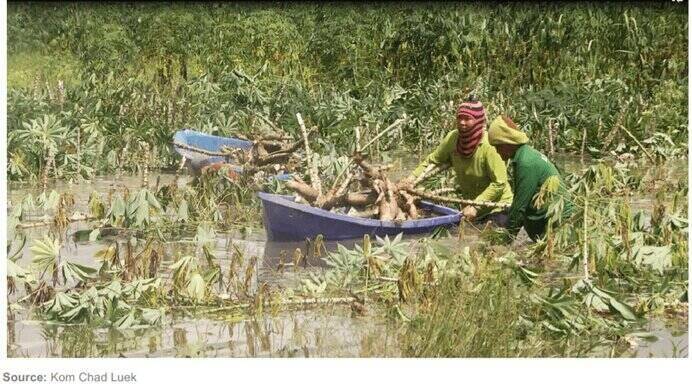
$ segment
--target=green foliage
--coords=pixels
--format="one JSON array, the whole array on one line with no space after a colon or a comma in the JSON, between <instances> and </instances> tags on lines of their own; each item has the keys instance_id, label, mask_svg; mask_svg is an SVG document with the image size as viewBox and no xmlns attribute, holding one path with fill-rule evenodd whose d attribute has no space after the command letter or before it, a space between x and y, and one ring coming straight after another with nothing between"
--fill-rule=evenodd
<instances>
[{"instance_id":1,"label":"green foliage","mask_svg":"<svg viewBox=\"0 0 692 387\"><path fill-rule=\"evenodd\" d=\"M138 281L123 286L118 280L106 284L90 287L80 293L74 292L58 292L54 298L41 306L40 313L44 314L44 318L51 321L66 323L85 323L94 326L102 326L120 329L130 329L161 324L164 310L134 306L139 301L157 290L161 286L161 282L157 279Z\"/></svg>"},{"instance_id":2,"label":"green foliage","mask_svg":"<svg viewBox=\"0 0 692 387\"><path fill-rule=\"evenodd\" d=\"M490 116L505 112L512 115L539 148L546 149L548 122L557 125L555 148L561 151L579 151L586 130L586 150L594 156L640 152L639 145L617 129L622 125L654 152L666 157L682 154L687 142L687 60L686 19L675 5L582 4L558 5L405 4L339 5L295 4L285 6L238 4L121 5L9 4L8 9L9 86L8 91L8 176L15 181L39 177L47 149L56 148L56 175L104 173L119 168L133 171L142 168L143 155L139 142L149 143L152 167L174 166L177 160L167 145L174 131L187 126L218 135L244 135L261 125L255 114L267 116L289 132L296 132L295 112L302 112L308 125L317 125L323 148L334 146L340 153L351 146L356 125L362 126L363 141L376 136L376 124L406 114L412 119L384 139L382 148L405 145L422 150L432 147L454 124L453 108L471 88L485 104ZM67 64L71 71L58 71L45 62ZM25 66L28 58L36 58L37 65Z\"/></svg>"}]
</instances>

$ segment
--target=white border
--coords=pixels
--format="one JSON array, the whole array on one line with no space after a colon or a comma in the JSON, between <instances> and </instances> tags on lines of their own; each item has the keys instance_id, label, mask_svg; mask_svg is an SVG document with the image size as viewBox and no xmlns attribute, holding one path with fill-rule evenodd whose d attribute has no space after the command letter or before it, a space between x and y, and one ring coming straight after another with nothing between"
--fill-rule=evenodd
<instances>
[{"instance_id":1,"label":"white border","mask_svg":"<svg viewBox=\"0 0 692 387\"><path fill-rule=\"evenodd\" d=\"M0 304L0 342L2 358L0 362L0 385L3 372L20 373L24 372L45 373L59 371L77 373L84 370L95 372L135 372L138 376L138 385L172 384L207 385L237 385L276 384L282 386L354 386L362 383L381 386L413 385L421 387L453 384L479 386L507 385L556 386L628 386L639 385L646 386L675 385L682 380L689 380L690 359L515 359L271 359L231 359L225 358L177 359L7 359L6 297L2 296ZM1 32L2 54L0 81L2 92L0 125L2 129L0 158L2 162L0 191L3 199L7 204L6 156L7 50L7 4L1 1L0 8L3 25ZM6 288L6 264L0 266L0 291L4 293ZM0 227L6 244L6 215L0 215ZM692 107L688 95L688 114ZM692 177L692 171L688 171L688 182ZM689 66L689 41L688 37L688 70ZM688 195L688 209L692 204Z\"/></svg>"}]
</instances>

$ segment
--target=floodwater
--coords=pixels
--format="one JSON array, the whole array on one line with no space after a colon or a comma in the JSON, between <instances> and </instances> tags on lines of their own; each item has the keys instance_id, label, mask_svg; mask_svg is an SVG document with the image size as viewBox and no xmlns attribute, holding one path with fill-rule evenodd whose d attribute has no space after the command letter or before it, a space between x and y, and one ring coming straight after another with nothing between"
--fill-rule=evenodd
<instances>
[{"instance_id":1,"label":"floodwater","mask_svg":"<svg viewBox=\"0 0 692 387\"><path fill-rule=\"evenodd\" d=\"M176 311L166 315L162 326L154 328L123 330L57 325L35 320L30 309L11 312L8 324L8 357L326 357L401 357L397 338L403 329L398 323L377 317L382 314L371 311L362 316L353 313L349 305L345 304L266 312L258 316L215 315L201 314L193 309ZM267 241L263 230L254 230L251 234L235 233L218 234L213 250L224 273L230 263L229 251L234 244L246 258L258 256L251 286L264 283L275 289L295 287L311 273L325 270L320 257L309 257L302 266L278 270L279 255L289 257L296 248L308 251L304 242L282 243ZM672 357L687 356L688 335L687 326L671 326L659 320L651 321L648 331L658 339L654 341L642 341L630 355L641 357ZM77 210L87 214L86 204L92 191L106 193L112 190L135 189L141 185L141 177L135 176L101 177L77 184L61 181L48 188L63 192L73 192ZM106 239L92 243L72 241L64 245L60 255L78 263L95 267L94 254L112 242ZM166 244L168 261L162 262L162 268L173 261L174 255L194 251L194 243L188 238ZM9 204L19 202L28 192L37 197L41 190L34 185L9 184L8 191ZM417 162L409 157L394 167L394 178L403 176L403 171L410 170ZM176 178L171 173L150 177L151 185L159 179L160 184L168 184ZM478 231L470 227L465 232L465 243L472 244L478 241ZM27 241L40 237L45 229L26 229ZM32 258L26 245L19 262L24 268ZM69 234L89 226L84 222L71 223ZM642 207L651 208L651 200L640 199ZM579 168L579 164L571 159L564 163L574 168ZM189 178L181 175L177 184L186 184ZM23 292L20 288L10 301L20 298ZM337 243L327 242L327 250L333 250ZM453 230L449 232L455 240L459 231ZM343 241L350 248L356 241Z\"/></svg>"},{"instance_id":2,"label":"floodwater","mask_svg":"<svg viewBox=\"0 0 692 387\"><path fill-rule=\"evenodd\" d=\"M8 324L8 357L181 357L212 356L235 357L337 357L400 356L396 340L398 327L374 316L353 315L349 305L332 305L284 310L259 316L210 316L191 310L182 310L167 314L163 326L155 328L123 330L109 329L93 329L82 326L57 325L33 319L33 311L23 310L11 312ZM306 242L267 242L264 230L255 230L249 234L240 232L218 233L212 251L218 259L222 273L227 272L230 264L230 252L233 244L243 253L245 266L239 271L244 273L251 257L257 257L250 286L255 289L259 283L266 283L273 289L297 287L310 273L325 270L320 257L309 257L298 267L287 267L279 272L278 265L282 255L290 262L293 251L297 248L307 251ZM92 191L106 193L111 190L136 189L142 184L139 176L125 176L120 178L102 177L78 184L60 182L47 188L62 192L71 192L75 197L76 210L87 214L86 204ZM71 237L76 231L90 228L87 222L70 223L67 243L62 247L61 256L73 262L93 267L98 266L93 257L100 250L109 246L115 239L107 238L93 242L78 242ZM162 268L172 263L175 256L193 253L195 248L192 238L188 237L167 244ZM29 193L35 197L40 194L40 188L28 185L10 184L8 195L11 203L18 203ZM24 230L28 241L41 237L46 229L38 227ZM27 243L18 262L24 268L32 261ZM175 175L163 174L159 176L160 184L167 184L173 181ZM26 294L20 287L9 299L12 303ZM326 250L335 250L337 242L325 242ZM339 242L350 249L357 240ZM182 175L177 184L186 184L187 179ZM161 277L167 279L171 273L162 273ZM14 240L13 251L18 242Z\"/></svg>"},{"instance_id":3,"label":"floodwater","mask_svg":"<svg viewBox=\"0 0 692 387\"><path fill-rule=\"evenodd\" d=\"M266 315L235 321L227 321L177 313L167 317L162 327L130 330L102 329L92 329L81 326L55 326L14 316L17 321L8 323L9 334L8 357L222 357L393 357L400 356L396 340L397 330L393 325L360 316L352 316L349 306L332 307L282 312L275 316Z\"/></svg>"}]
</instances>

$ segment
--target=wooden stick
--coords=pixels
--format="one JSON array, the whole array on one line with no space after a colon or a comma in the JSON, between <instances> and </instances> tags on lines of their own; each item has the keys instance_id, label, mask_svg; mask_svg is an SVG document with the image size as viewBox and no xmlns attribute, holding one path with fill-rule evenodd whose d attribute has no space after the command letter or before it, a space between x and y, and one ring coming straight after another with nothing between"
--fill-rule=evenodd
<instances>
[{"instance_id":1,"label":"wooden stick","mask_svg":"<svg viewBox=\"0 0 692 387\"><path fill-rule=\"evenodd\" d=\"M409 219L417 219L419 216L418 210L415 204L415 197L414 197L407 192L403 191L399 191L399 194L403 197L405 201L405 205L407 213Z\"/></svg>"},{"instance_id":2,"label":"wooden stick","mask_svg":"<svg viewBox=\"0 0 692 387\"><path fill-rule=\"evenodd\" d=\"M430 164L428 165L427 165L423 172L413 181L413 185L414 187L421 183L426 178L428 173L437 167L436 166L435 164Z\"/></svg>"},{"instance_id":3,"label":"wooden stick","mask_svg":"<svg viewBox=\"0 0 692 387\"><path fill-rule=\"evenodd\" d=\"M440 195L448 193L451 193L456 191L456 189L452 188L443 188L431 191L430 192L431 194L436 195Z\"/></svg>"},{"instance_id":4,"label":"wooden stick","mask_svg":"<svg viewBox=\"0 0 692 387\"><path fill-rule=\"evenodd\" d=\"M356 126L355 129L356 144L355 145L355 150L358 154L361 151L360 146L361 139L360 128L359 126Z\"/></svg>"},{"instance_id":5,"label":"wooden stick","mask_svg":"<svg viewBox=\"0 0 692 387\"><path fill-rule=\"evenodd\" d=\"M279 128L272 122L266 117L265 118L262 114L256 113L254 114L261 119L271 127L275 130L280 132L283 131Z\"/></svg>"},{"instance_id":6,"label":"wooden stick","mask_svg":"<svg viewBox=\"0 0 692 387\"><path fill-rule=\"evenodd\" d=\"M377 140L382 136L398 126L406 120L402 118L397 120L388 127L386 128L375 137L362 147L357 147L355 154L359 154L364 151ZM351 166L354 160L350 158L345 167L334 179L333 187L336 186L337 182L346 171ZM355 132L360 136L360 131Z\"/></svg>"},{"instance_id":7,"label":"wooden stick","mask_svg":"<svg viewBox=\"0 0 692 387\"><path fill-rule=\"evenodd\" d=\"M353 206L364 206L375 203L376 197L377 197L376 193L369 191L364 192L352 193L345 193L339 197L339 201L333 204L338 205L347 204ZM297 193L309 203L314 203L319 198L317 190L303 182L299 182L294 179L285 182L286 187Z\"/></svg>"},{"instance_id":8,"label":"wooden stick","mask_svg":"<svg viewBox=\"0 0 692 387\"><path fill-rule=\"evenodd\" d=\"M349 172L344 181L338 188L336 191L335 195L339 196L340 195L344 193L348 187L354 176L352 172Z\"/></svg>"},{"instance_id":9,"label":"wooden stick","mask_svg":"<svg viewBox=\"0 0 692 387\"><path fill-rule=\"evenodd\" d=\"M53 223L54 219L46 215L41 218L43 219L33 222L19 223L16 227L24 229L26 228L41 227L50 225ZM73 222L89 220L94 220L98 218L83 215L85 214L74 213L68 220L69 222Z\"/></svg>"},{"instance_id":10,"label":"wooden stick","mask_svg":"<svg viewBox=\"0 0 692 387\"><path fill-rule=\"evenodd\" d=\"M655 159L654 158L643 145L630 131L626 129L623 125L619 124L618 126L628 134L642 149L650 160L654 163L655 163Z\"/></svg>"},{"instance_id":11,"label":"wooden stick","mask_svg":"<svg viewBox=\"0 0 692 387\"><path fill-rule=\"evenodd\" d=\"M403 118L397 120L388 127L386 128L376 136L360 149L360 153L364 151L371 145L381 137L386 134L390 131L397 127L405 121Z\"/></svg>"},{"instance_id":12,"label":"wooden stick","mask_svg":"<svg viewBox=\"0 0 692 387\"><path fill-rule=\"evenodd\" d=\"M584 277L585 280L589 281L589 268L588 245L588 230L587 226L588 220L588 202L589 190L587 185L586 189L586 193L584 199L583 227L583 244L582 248Z\"/></svg>"},{"instance_id":13,"label":"wooden stick","mask_svg":"<svg viewBox=\"0 0 692 387\"><path fill-rule=\"evenodd\" d=\"M509 204L499 203L496 202L480 201L471 200L440 196L431 194L431 193L419 190L412 188L407 188L406 191L422 199L428 200L436 202L445 202L465 205L469 205L485 207L504 208L508 208L511 206Z\"/></svg>"},{"instance_id":14,"label":"wooden stick","mask_svg":"<svg viewBox=\"0 0 692 387\"><path fill-rule=\"evenodd\" d=\"M583 130L583 134L581 147L580 162L582 164L584 164L584 159L585 149L587 136L587 132L586 125Z\"/></svg>"},{"instance_id":15,"label":"wooden stick","mask_svg":"<svg viewBox=\"0 0 692 387\"><path fill-rule=\"evenodd\" d=\"M260 144L265 147L276 147L281 148L286 145L285 141L270 139L265 139L263 138L253 142L253 144Z\"/></svg>"},{"instance_id":16,"label":"wooden stick","mask_svg":"<svg viewBox=\"0 0 692 387\"><path fill-rule=\"evenodd\" d=\"M323 195L322 188L322 183L319 174L317 166L314 161L312 152L309 145L308 133L306 128L302 117L300 113L295 113L303 136L305 151L306 149L306 157L308 161L311 181L311 185L317 190L319 196Z\"/></svg>"},{"instance_id":17,"label":"wooden stick","mask_svg":"<svg viewBox=\"0 0 692 387\"><path fill-rule=\"evenodd\" d=\"M413 183L414 188L425 180L434 176L444 171L451 166L448 164L442 164L440 165L430 164Z\"/></svg>"},{"instance_id":18,"label":"wooden stick","mask_svg":"<svg viewBox=\"0 0 692 387\"><path fill-rule=\"evenodd\" d=\"M553 121L551 118L548 123L548 130L549 150L549 155L550 155L554 154L553 133Z\"/></svg>"},{"instance_id":19,"label":"wooden stick","mask_svg":"<svg viewBox=\"0 0 692 387\"><path fill-rule=\"evenodd\" d=\"M273 302L269 299L263 301L264 306L278 305L281 306L296 306L319 305L339 304L350 303L356 301L356 297L336 297L334 298L310 298L290 300L285 300L277 302ZM235 309L244 309L250 307L250 303L244 303L240 304L235 304L216 308L205 311L207 313L212 313ZM220 295L219 298L224 299L229 299L231 295Z\"/></svg>"},{"instance_id":20,"label":"wooden stick","mask_svg":"<svg viewBox=\"0 0 692 387\"><path fill-rule=\"evenodd\" d=\"M180 172L183 168L187 160L187 159L184 155L181 160L181 162L179 166L176 171L176 172Z\"/></svg>"}]
</instances>

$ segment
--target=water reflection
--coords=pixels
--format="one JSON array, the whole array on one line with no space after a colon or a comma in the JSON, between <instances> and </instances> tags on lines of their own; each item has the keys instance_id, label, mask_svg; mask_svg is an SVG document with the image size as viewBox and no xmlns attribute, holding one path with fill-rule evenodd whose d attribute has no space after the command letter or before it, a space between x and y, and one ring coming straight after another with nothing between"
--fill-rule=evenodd
<instances>
[{"instance_id":1,"label":"water reflection","mask_svg":"<svg viewBox=\"0 0 692 387\"><path fill-rule=\"evenodd\" d=\"M177 312L167 315L162 327L130 330L95 329L84 326L61 326L32 320L31 311L8 311L8 357L182 357L205 356L244 357L370 357L400 356L397 339L399 328L383 319L352 317L348 306L330 306L306 310L290 310L249 317L230 311L211 318ZM326 269L324 257L341 245L351 248L362 240L328 241L317 251L314 242L269 242L261 228L249 233L236 231L218 235L212 250L227 280L233 275L240 282L245 282L246 273L250 273L247 289L232 289L226 286L219 287L218 292L254 294L264 283L273 289L296 288L310 273ZM687 329L666 327L661 324L649 327L661 339L653 343L644 343L633 353L637 356L687 356ZM93 191L106 192L114 188L135 187L141 182L138 177L106 178L77 185L60 182L54 188L60 191L71 190L76 196L77 209L85 213L89 194ZM119 239L113 237L92 243L73 239L62 248L61 255L73 262L95 267L99 264L94 259L95 253ZM160 267L165 281L169 276L168 266L182 255L196 253L191 234L165 245L165 251ZM10 183L9 200L16 202L29 192L37 194L36 190ZM478 244L480 231L468 226L463 234L464 245ZM454 227L445 241L458 248L460 230ZM23 249L19 263L25 268L31 261L28 242ZM27 241L41 237L46 229L26 229ZM70 232L88 228L88 223L78 222L70 225ZM648 209L652 204L652 200L639 198L636 203ZM23 287L18 287L12 301L23 295ZM582 167L565 162L566 170ZM300 249L301 259L296 261L296 249ZM14 240L11 248L19 248L19 241ZM172 174L161 181L172 181Z\"/></svg>"}]
</instances>

